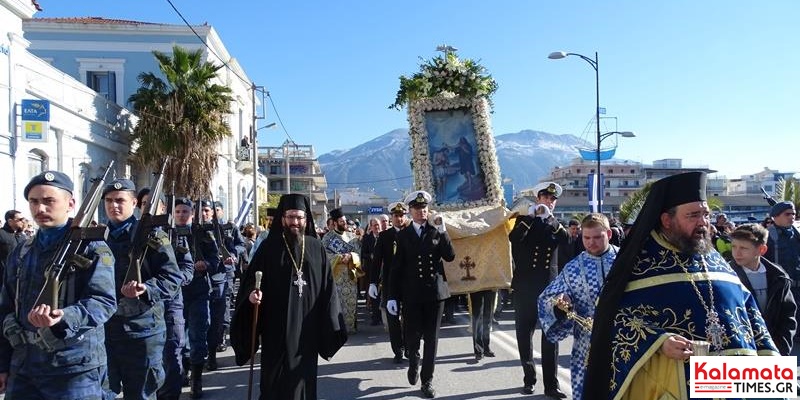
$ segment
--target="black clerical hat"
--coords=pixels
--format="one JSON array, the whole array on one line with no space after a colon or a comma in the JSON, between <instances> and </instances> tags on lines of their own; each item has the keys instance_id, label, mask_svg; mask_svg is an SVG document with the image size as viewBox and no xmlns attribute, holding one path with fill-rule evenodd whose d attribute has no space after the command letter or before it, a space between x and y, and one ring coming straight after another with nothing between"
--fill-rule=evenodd
<instances>
[{"instance_id":1,"label":"black clerical hat","mask_svg":"<svg viewBox=\"0 0 800 400\"><path fill-rule=\"evenodd\" d=\"M663 190L664 198L659 211L665 211L673 207L683 204L707 200L706 193L706 174L702 172L689 172L671 176L660 180L654 183L650 190L658 192ZM649 195L643 208L648 206L647 202L658 202L657 198L651 199Z\"/></svg>"},{"instance_id":2,"label":"black clerical hat","mask_svg":"<svg viewBox=\"0 0 800 400\"><path fill-rule=\"evenodd\" d=\"M71 194L73 193L74 185L71 179L64 173L56 171L45 171L33 177L23 190L24 198L27 200L29 192L34 186L41 185L48 185L65 190Z\"/></svg>"},{"instance_id":3,"label":"black clerical hat","mask_svg":"<svg viewBox=\"0 0 800 400\"><path fill-rule=\"evenodd\" d=\"M330 218L337 219L338 219L344 216L344 215L341 208L334 208L336 209L332 209L329 213Z\"/></svg>"}]
</instances>

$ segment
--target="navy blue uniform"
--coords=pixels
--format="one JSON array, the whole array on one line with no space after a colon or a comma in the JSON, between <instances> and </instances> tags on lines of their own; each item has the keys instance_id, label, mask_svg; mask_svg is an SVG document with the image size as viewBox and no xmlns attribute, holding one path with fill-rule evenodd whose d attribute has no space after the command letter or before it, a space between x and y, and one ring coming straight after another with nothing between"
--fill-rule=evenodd
<instances>
[{"instance_id":1,"label":"navy blue uniform","mask_svg":"<svg viewBox=\"0 0 800 400\"><path fill-rule=\"evenodd\" d=\"M33 307L45 280L45 273L60 241L68 231L71 220L64 227L42 230L34 237L19 245L9 257L0 298L0 319L3 323L3 334L0 338L0 372L9 374L6 392L7 398L72 399L99 399L103 397L102 382L106 374L106 358L104 325L116 309L113 268L114 258L109 248L102 242L91 242L84 253L92 262L88 268L78 268L68 273L62 281L60 300L64 314L62 320L52 327L37 329L28 322L27 314Z\"/></svg>"},{"instance_id":2,"label":"navy blue uniform","mask_svg":"<svg viewBox=\"0 0 800 400\"><path fill-rule=\"evenodd\" d=\"M125 399L155 399L156 390L164 383L163 350L166 339L166 326L164 316L164 301L173 299L180 286L182 278L176 260L175 255L166 233L159 229L154 229L151 234L141 272L143 283L147 288L145 293L137 298L127 298L120 293L129 264L129 253L132 246L132 239L138 222L134 216L119 225L109 224L110 233L107 241L115 256L116 291L118 300L118 310L106 325L106 344L108 355L109 377L110 390L116 393L123 392Z\"/></svg>"},{"instance_id":3,"label":"navy blue uniform","mask_svg":"<svg viewBox=\"0 0 800 400\"><path fill-rule=\"evenodd\" d=\"M222 264L224 275L212 275L212 290L210 303L211 311L211 324L208 336L208 346L213 355L218 346L228 347L225 343L225 334L229 332L231 317L230 306L233 302L233 294L236 264ZM220 221L223 244L230 254L240 259L245 256L245 248L244 241L238 229L231 223Z\"/></svg>"},{"instance_id":4,"label":"navy blue uniform","mask_svg":"<svg viewBox=\"0 0 800 400\"><path fill-rule=\"evenodd\" d=\"M186 237L194 261L205 261L207 265L206 271L195 270L193 278L187 286L183 287L184 305L184 316L187 323L187 327L190 359L191 365L204 365L209 351L207 338L210 322L210 314L209 303L211 287L210 276L218 274L222 267L219 258L219 251L210 231L200 230Z\"/></svg>"},{"instance_id":5,"label":"navy blue uniform","mask_svg":"<svg viewBox=\"0 0 800 400\"><path fill-rule=\"evenodd\" d=\"M163 352L165 376L164 384L158 391L158 398L179 398L181 391L183 371L182 354L186 341L186 326L184 314L184 302L182 289L176 291L175 297L171 300L164 300L166 331L166 341ZM194 273L194 264L186 242L186 237L174 236L172 244L181 275L181 288L186 286L192 281Z\"/></svg>"}]
</instances>

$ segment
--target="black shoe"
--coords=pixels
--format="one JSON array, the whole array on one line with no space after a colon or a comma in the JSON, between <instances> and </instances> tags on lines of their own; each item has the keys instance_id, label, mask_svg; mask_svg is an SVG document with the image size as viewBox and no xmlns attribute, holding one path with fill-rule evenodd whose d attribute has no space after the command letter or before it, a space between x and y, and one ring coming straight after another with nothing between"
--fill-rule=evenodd
<instances>
[{"instance_id":1,"label":"black shoe","mask_svg":"<svg viewBox=\"0 0 800 400\"><path fill-rule=\"evenodd\" d=\"M216 349L216 352L224 352L228 349L228 345L226 343L222 343L218 345Z\"/></svg>"},{"instance_id":2,"label":"black shoe","mask_svg":"<svg viewBox=\"0 0 800 400\"><path fill-rule=\"evenodd\" d=\"M435 398L436 394L431 382L426 382L422 384L421 389L421 390L425 397L430 398Z\"/></svg>"},{"instance_id":3,"label":"black shoe","mask_svg":"<svg viewBox=\"0 0 800 400\"><path fill-rule=\"evenodd\" d=\"M410 365L407 373L408 381L410 385L416 385L417 382L419 377L418 371L418 367L413 365Z\"/></svg>"},{"instance_id":4,"label":"black shoe","mask_svg":"<svg viewBox=\"0 0 800 400\"><path fill-rule=\"evenodd\" d=\"M557 399L563 399L567 397L564 393L557 388L553 388L555 389L546 389L545 392L545 396L546 396Z\"/></svg>"},{"instance_id":5,"label":"black shoe","mask_svg":"<svg viewBox=\"0 0 800 400\"><path fill-rule=\"evenodd\" d=\"M216 354L212 353L210 353L206 364L206 370L209 371L213 371L217 370L218 367L216 358Z\"/></svg>"},{"instance_id":6,"label":"black shoe","mask_svg":"<svg viewBox=\"0 0 800 400\"><path fill-rule=\"evenodd\" d=\"M496 357L495 353L491 351L487 351L483 354L487 357Z\"/></svg>"},{"instance_id":7,"label":"black shoe","mask_svg":"<svg viewBox=\"0 0 800 400\"><path fill-rule=\"evenodd\" d=\"M478 361L482 360L483 358L483 354L477 353L475 355L475 360Z\"/></svg>"},{"instance_id":8,"label":"black shoe","mask_svg":"<svg viewBox=\"0 0 800 400\"><path fill-rule=\"evenodd\" d=\"M529 395L534 394L534 387L531 385L525 385L522 390L522 393L525 394Z\"/></svg>"},{"instance_id":9,"label":"black shoe","mask_svg":"<svg viewBox=\"0 0 800 400\"><path fill-rule=\"evenodd\" d=\"M393 359L393 363L395 364L399 364L403 363L403 359L402 355L395 355Z\"/></svg>"}]
</instances>

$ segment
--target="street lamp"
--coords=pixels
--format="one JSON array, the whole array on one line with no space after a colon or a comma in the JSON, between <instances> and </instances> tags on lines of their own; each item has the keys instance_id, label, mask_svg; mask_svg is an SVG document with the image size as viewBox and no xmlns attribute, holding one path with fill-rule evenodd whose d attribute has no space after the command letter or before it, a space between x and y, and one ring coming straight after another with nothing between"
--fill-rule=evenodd
<instances>
[{"instance_id":1,"label":"street lamp","mask_svg":"<svg viewBox=\"0 0 800 400\"><path fill-rule=\"evenodd\" d=\"M561 51L553 52L548 55L548 59L562 59L568 56L575 56L579 57L588 63L595 70L596 86L596 107L595 111L597 143L596 150L597 167L596 169L597 183L595 186L596 190L597 212L602 214L602 182L600 174L600 166L601 162L600 157L600 143L602 139L600 129L600 113L599 90L599 72L598 53L595 51L595 58L593 59L577 53L569 53Z\"/></svg>"}]
</instances>

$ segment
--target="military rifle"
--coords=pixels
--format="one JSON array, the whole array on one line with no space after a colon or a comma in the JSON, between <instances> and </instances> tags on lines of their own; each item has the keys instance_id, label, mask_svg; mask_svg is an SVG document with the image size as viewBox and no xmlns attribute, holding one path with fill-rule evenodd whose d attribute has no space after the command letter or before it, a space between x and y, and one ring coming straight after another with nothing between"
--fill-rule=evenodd
<instances>
[{"instance_id":1,"label":"military rifle","mask_svg":"<svg viewBox=\"0 0 800 400\"><path fill-rule=\"evenodd\" d=\"M764 195L764 198L770 206L774 206L777 202L772 196L768 194L764 188L765 187L760 187L760 189ZM790 225L796 237L800 237L800 230L793 224Z\"/></svg>"},{"instance_id":2,"label":"military rifle","mask_svg":"<svg viewBox=\"0 0 800 400\"><path fill-rule=\"evenodd\" d=\"M157 215L159 202L163 189L165 170L169 160L169 156L164 160L160 172L155 174L155 183L150 194L150 201L147 208L144 209L133 236L132 245L129 254L130 263L124 279L123 283L134 281L142 283L141 269L143 261L151 239L151 232L154 227L167 226L171 224L169 220L170 214L165 214Z\"/></svg>"},{"instance_id":3,"label":"military rifle","mask_svg":"<svg viewBox=\"0 0 800 400\"><path fill-rule=\"evenodd\" d=\"M212 220L213 228L212 232L215 240L218 244L220 255L223 261L226 260L232 256L226 246L222 232L222 228L217 215L216 207L214 203L213 194L211 196L212 216Z\"/></svg>"},{"instance_id":4,"label":"military rifle","mask_svg":"<svg viewBox=\"0 0 800 400\"><path fill-rule=\"evenodd\" d=\"M83 250L88 242L107 239L108 227L90 227L90 224L102 197L102 191L115 161L111 161L102 176L94 180L93 184L89 190L80 207L72 221L69 231L59 245L58 249L50 262L50 266L45 270L45 282L34 304L39 305L43 304L48 305L54 310L59 308L59 298L60 284L66 273L75 268L89 268L93 261L77 253Z\"/></svg>"}]
</instances>

